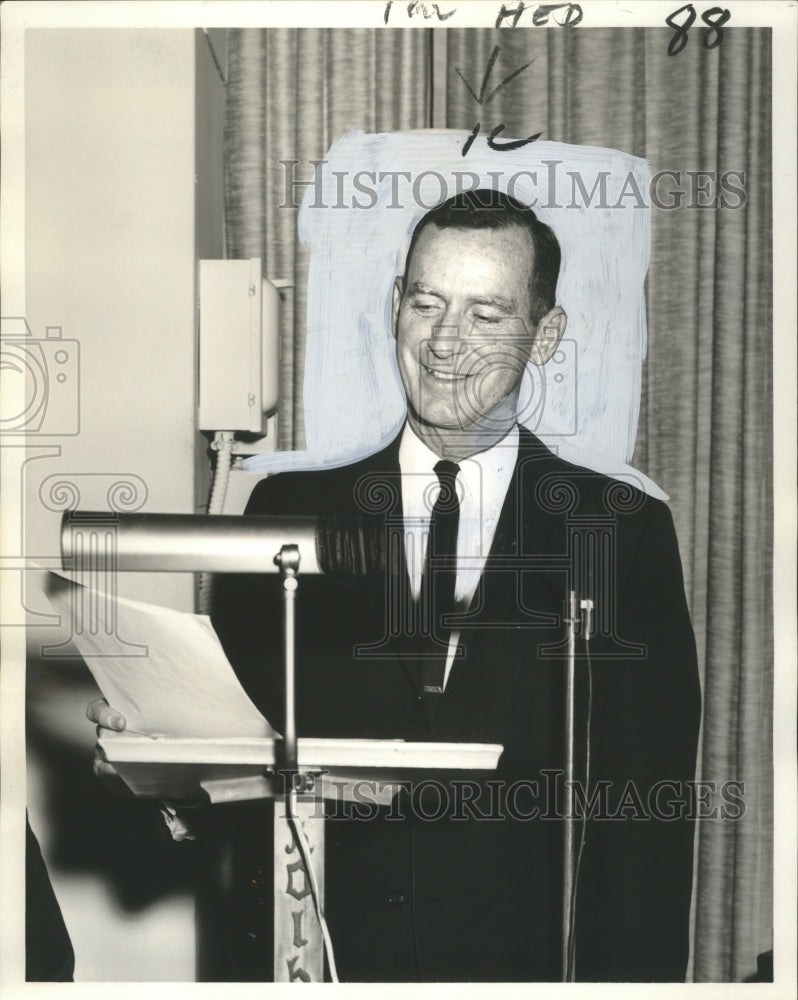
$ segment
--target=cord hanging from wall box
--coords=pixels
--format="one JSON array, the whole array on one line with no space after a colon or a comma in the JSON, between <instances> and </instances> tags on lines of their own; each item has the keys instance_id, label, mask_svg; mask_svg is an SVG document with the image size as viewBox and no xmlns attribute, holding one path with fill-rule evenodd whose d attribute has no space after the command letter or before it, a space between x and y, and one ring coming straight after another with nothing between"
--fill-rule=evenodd
<instances>
[{"instance_id":1,"label":"cord hanging from wall box","mask_svg":"<svg viewBox=\"0 0 798 1000\"><path fill-rule=\"evenodd\" d=\"M278 399L281 290L293 287L289 281L263 279L261 259L253 258L246 260L200 260L199 265L199 359L198 430L212 434L211 447L216 454L209 495L208 515L224 514L234 457L274 450L276 412ZM199 611L208 612L211 601L211 576L199 574Z\"/></svg>"}]
</instances>

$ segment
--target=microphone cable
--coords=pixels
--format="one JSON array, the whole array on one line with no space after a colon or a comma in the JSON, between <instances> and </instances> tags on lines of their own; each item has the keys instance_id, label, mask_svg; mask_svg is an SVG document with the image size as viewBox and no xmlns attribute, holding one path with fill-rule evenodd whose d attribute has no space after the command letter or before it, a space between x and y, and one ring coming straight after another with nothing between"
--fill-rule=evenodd
<instances>
[{"instance_id":1,"label":"microphone cable","mask_svg":"<svg viewBox=\"0 0 798 1000\"><path fill-rule=\"evenodd\" d=\"M318 882L311 858L310 848L304 832L298 819L297 802L297 790L292 787L285 799L287 810L287 817L297 843L309 882L314 907L321 931L324 945L324 949L332 982L339 983L331 937L323 910Z\"/></svg>"}]
</instances>

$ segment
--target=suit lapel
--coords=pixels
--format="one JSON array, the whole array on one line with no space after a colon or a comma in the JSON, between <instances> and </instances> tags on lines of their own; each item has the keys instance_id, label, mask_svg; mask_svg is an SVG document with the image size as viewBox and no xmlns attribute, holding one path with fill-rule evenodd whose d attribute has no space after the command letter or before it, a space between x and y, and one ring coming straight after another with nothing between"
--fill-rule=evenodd
<instances>
[{"instance_id":1,"label":"suit lapel","mask_svg":"<svg viewBox=\"0 0 798 1000\"><path fill-rule=\"evenodd\" d=\"M383 582L384 590L380 611L383 617L384 639L371 648L371 655L381 659L388 658L398 660L419 698L422 690L421 668L416 657L416 631L414 625L415 608L407 565L404 524L401 473L399 462L399 450L403 428L396 437L386 448L365 460L356 482L353 486L355 504L359 513L366 509L375 514L374 508L369 506L371 499L380 507L378 513L383 518L385 561Z\"/></svg>"},{"instance_id":2,"label":"suit lapel","mask_svg":"<svg viewBox=\"0 0 798 1000\"><path fill-rule=\"evenodd\" d=\"M481 579L473 600L467 624L478 623L488 607L495 603L498 589L503 582L509 586L513 574L500 571L501 567L506 567L508 558L549 554L552 542L552 530L557 521L536 503L536 488L543 472L544 464L552 455L540 441L523 426L519 426L520 433L518 454ZM502 603L506 603L507 595L503 595Z\"/></svg>"},{"instance_id":3,"label":"suit lapel","mask_svg":"<svg viewBox=\"0 0 798 1000\"><path fill-rule=\"evenodd\" d=\"M465 617L461 640L467 650L470 636L483 622L511 617L519 598L520 562L518 567L508 566L508 561L521 557L537 557L551 554L556 518L544 510L537 501L536 489L545 471L550 468L551 452L526 428L520 426L518 455L486 563L469 612ZM466 657L455 660L442 700L441 713L455 701L470 671L478 666Z\"/></svg>"}]
</instances>

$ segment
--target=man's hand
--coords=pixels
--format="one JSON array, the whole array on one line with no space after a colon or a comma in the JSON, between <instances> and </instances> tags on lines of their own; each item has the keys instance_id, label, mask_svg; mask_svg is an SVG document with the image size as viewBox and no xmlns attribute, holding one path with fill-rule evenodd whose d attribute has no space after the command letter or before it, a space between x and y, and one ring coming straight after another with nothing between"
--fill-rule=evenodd
<instances>
[{"instance_id":1,"label":"man's hand","mask_svg":"<svg viewBox=\"0 0 798 1000\"><path fill-rule=\"evenodd\" d=\"M126 719L119 711L110 706L105 699L97 699L89 704L86 713L88 719L97 725L97 738L104 738L116 732L123 732L126 726ZM107 761L104 751L98 745L94 751L93 766L94 775L109 782L108 787L130 794L127 787L119 776L112 764Z\"/></svg>"}]
</instances>

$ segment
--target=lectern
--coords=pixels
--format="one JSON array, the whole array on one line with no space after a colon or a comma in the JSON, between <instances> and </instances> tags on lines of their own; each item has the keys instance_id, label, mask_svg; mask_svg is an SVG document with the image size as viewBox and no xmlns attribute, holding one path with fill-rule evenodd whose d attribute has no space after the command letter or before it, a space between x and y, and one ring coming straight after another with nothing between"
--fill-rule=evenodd
<instances>
[{"instance_id":1,"label":"lectern","mask_svg":"<svg viewBox=\"0 0 798 1000\"><path fill-rule=\"evenodd\" d=\"M204 800L210 804L274 798L274 981L323 981L325 953L332 979L336 978L333 943L329 939L324 918L324 824L322 802L325 797L347 799L359 782L368 781L371 793L387 804L394 791L425 774L495 769L503 747L495 744L406 743L400 740L340 740L296 738L294 693L294 611L301 572L321 573L325 560L316 548L317 526L315 519L67 512L62 522L62 558L75 580L92 590L116 571L279 572L284 613L283 660L285 675L285 731L282 738L192 739L111 734L100 742L107 757L135 795L178 801Z\"/></svg>"}]
</instances>

